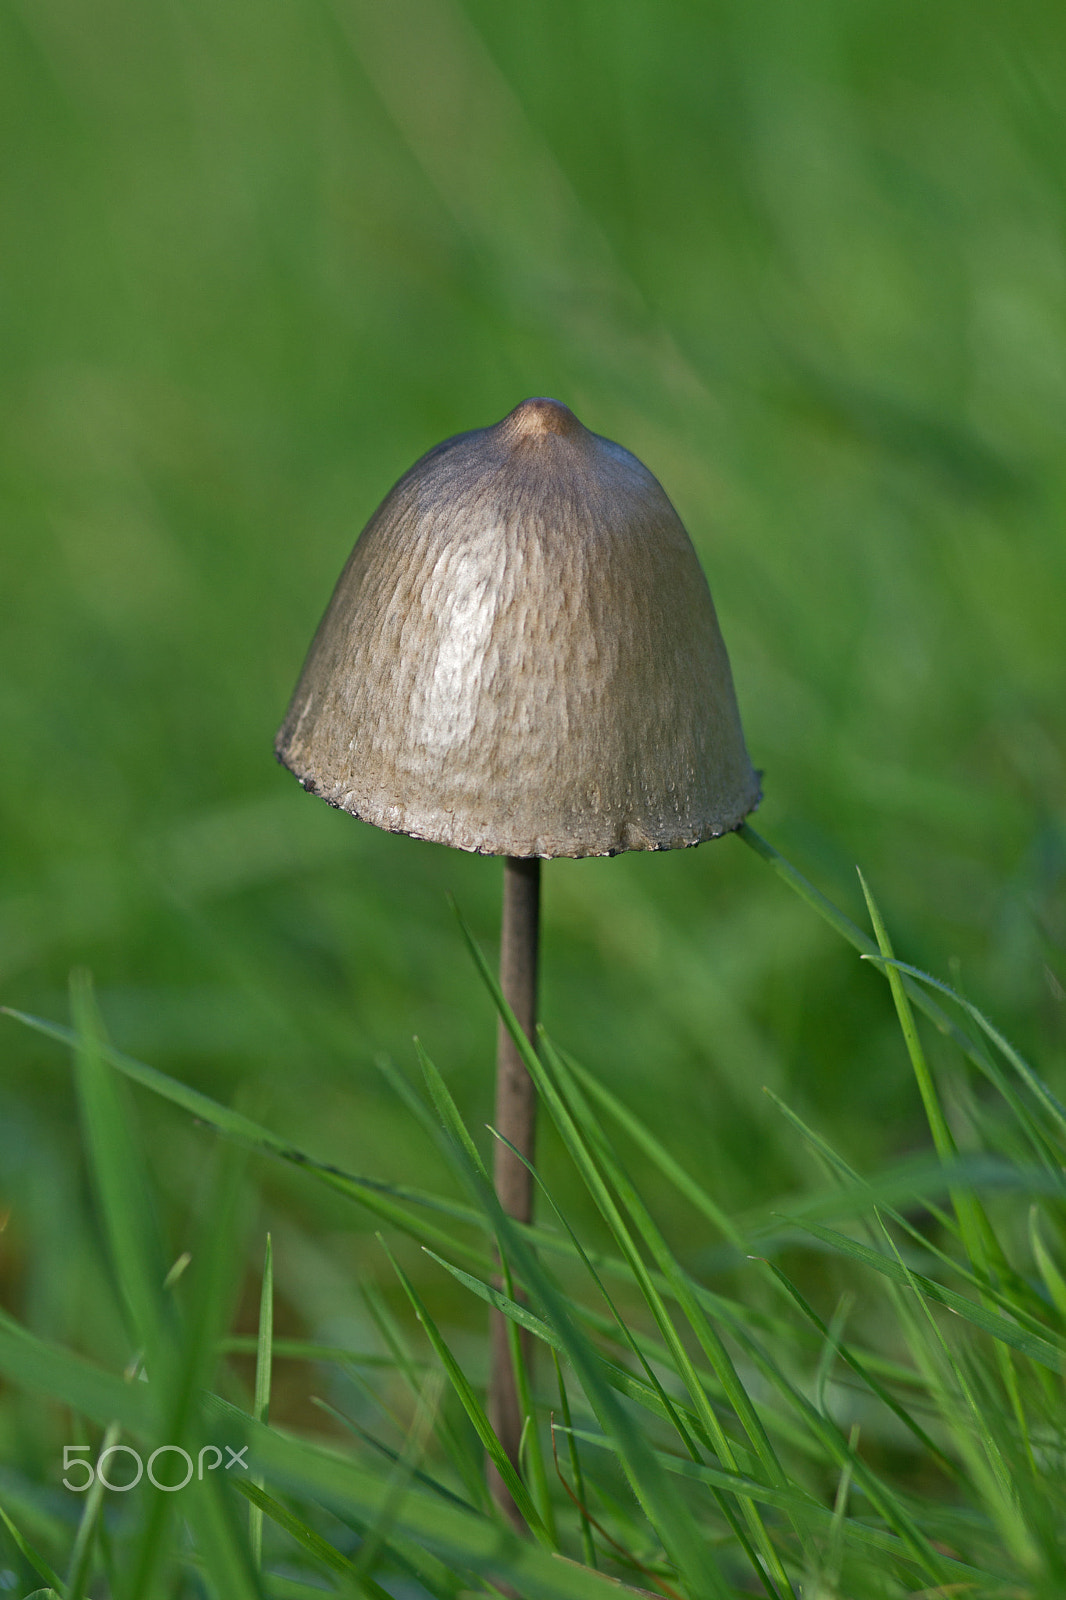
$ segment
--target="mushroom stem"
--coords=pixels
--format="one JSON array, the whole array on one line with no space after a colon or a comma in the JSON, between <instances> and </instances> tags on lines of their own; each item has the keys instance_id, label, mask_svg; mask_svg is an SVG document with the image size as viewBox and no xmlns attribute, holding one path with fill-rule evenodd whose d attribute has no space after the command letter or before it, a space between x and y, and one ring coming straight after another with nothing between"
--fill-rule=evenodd
<instances>
[{"instance_id":1,"label":"mushroom stem","mask_svg":"<svg viewBox=\"0 0 1066 1600\"><path fill-rule=\"evenodd\" d=\"M500 966L500 983L503 994L530 1042L535 1040L539 917L540 859L507 857L505 861ZM534 1154L536 1089L517 1049L501 1018L498 1033L495 1127L531 1163ZM510 1352L508 1319L495 1310L490 1313L491 1368L489 1390L489 1418L505 1452L517 1470L523 1419ZM507 1214L523 1224L532 1221L532 1180L530 1172L501 1141L495 1142L494 1181L499 1201ZM490 1465L489 1480L494 1500L515 1520L525 1526L502 1480Z\"/></svg>"}]
</instances>

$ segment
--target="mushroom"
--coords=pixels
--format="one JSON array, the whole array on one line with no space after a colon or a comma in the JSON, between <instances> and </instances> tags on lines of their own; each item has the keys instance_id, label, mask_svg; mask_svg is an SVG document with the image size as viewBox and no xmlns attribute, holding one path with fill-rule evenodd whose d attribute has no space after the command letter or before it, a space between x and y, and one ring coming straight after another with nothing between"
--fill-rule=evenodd
<instances>
[{"instance_id":1,"label":"mushroom","mask_svg":"<svg viewBox=\"0 0 1066 1600\"><path fill-rule=\"evenodd\" d=\"M658 481L630 452L585 428L559 401L533 397L495 425L452 437L424 455L393 488L358 539L316 634L276 745L277 756L307 790L370 824L463 849L505 857L500 973L502 990L530 1040L535 1029L540 859L688 847L736 829L760 799L759 781L745 749L730 668L708 586L687 533ZM534 1088L508 1032L499 1026L496 1128L532 1161L535 1111ZM506 1454L516 1463L522 1424L502 1317L494 1312L490 1415ZM493 1173L501 1204L519 1222L532 1219L531 1174L502 1141L497 1141ZM511 1510L505 1488L495 1483L497 1501Z\"/></svg>"}]
</instances>

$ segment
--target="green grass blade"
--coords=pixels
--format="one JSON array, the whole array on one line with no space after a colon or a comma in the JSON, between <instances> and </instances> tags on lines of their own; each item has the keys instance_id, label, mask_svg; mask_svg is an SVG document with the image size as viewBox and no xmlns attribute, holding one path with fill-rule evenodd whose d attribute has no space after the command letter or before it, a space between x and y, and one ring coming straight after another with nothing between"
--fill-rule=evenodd
<instances>
[{"instance_id":1,"label":"green grass blade","mask_svg":"<svg viewBox=\"0 0 1066 1600\"><path fill-rule=\"evenodd\" d=\"M493 1583L510 1585L527 1600L618 1600L618 1583L597 1572L559 1559L537 1542L521 1536L499 1517L472 1514L444 1502L440 1497L412 1489L400 1511L396 1526L404 1535L460 1568L491 1576ZM207 1399L208 1411L250 1444L249 1461L256 1474L271 1482L281 1482L323 1503L371 1520L384 1502L388 1490L379 1469L369 1470L349 1455L284 1433L274 1427L265 1428L215 1395ZM723 1586L721 1600L731 1600Z\"/></svg>"},{"instance_id":2,"label":"green grass blade","mask_svg":"<svg viewBox=\"0 0 1066 1600\"><path fill-rule=\"evenodd\" d=\"M737 1465L734 1448L721 1426L670 1317L658 1289L646 1267L612 1195L575 1122L553 1084L539 1065L535 1079L579 1171L620 1247L628 1267L649 1306L666 1343L670 1361L686 1383L698 1420L699 1430L711 1447L732 1465ZM666 1395L649 1367L644 1363L667 1414L693 1456L698 1455L691 1436L682 1423L680 1409ZM720 1507L742 1545L750 1551L750 1546L730 1506L721 1500ZM760 1526L754 1531L766 1554L770 1542ZM742 1516L757 1522L757 1515L751 1505L741 1507ZM541 1039L547 1060L553 1058L550 1043L541 1030ZM769 1565L777 1565L776 1553L768 1554ZM604 1294L613 1313L613 1302Z\"/></svg>"},{"instance_id":3,"label":"green grass blade","mask_svg":"<svg viewBox=\"0 0 1066 1600\"><path fill-rule=\"evenodd\" d=\"M91 1569L94 1543L106 1486L96 1474L87 1494L70 1560L66 1588L66 1600L83 1600ZM112 1423L105 1432L97 1460L119 1441L121 1431L117 1424Z\"/></svg>"},{"instance_id":4,"label":"green grass blade","mask_svg":"<svg viewBox=\"0 0 1066 1600\"><path fill-rule=\"evenodd\" d=\"M0 1519L7 1530L14 1544L28 1564L62 1600L67 1600L67 1591L62 1581L36 1549L22 1534L1 1505L0 1507Z\"/></svg>"},{"instance_id":5,"label":"green grass blade","mask_svg":"<svg viewBox=\"0 0 1066 1600\"><path fill-rule=\"evenodd\" d=\"M831 1527L835 1514L819 1500L798 1488L775 1488L749 1478L741 1478L705 1463L694 1463L682 1457L659 1453L664 1469L677 1476L731 1488L733 1493L746 1492L767 1506L789 1511L798 1519L808 1519L813 1526ZM897 1534L876 1528L854 1518L844 1520L845 1538L859 1547L890 1556L909 1569L922 1563ZM971 1565L945 1554L941 1557L943 1576L971 1581L986 1576ZM591 1434L579 1429L576 1433L577 1438L605 1449L613 1449L612 1442L604 1437ZM849 1441L846 1465L847 1479L850 1484L858 1458L854 1443Z\"/></svg>"},{"instance_id":6,"label":"green grass blade","mask_svg":"<svg viewBox=\"0 0 1066 1600\"><path fill-rule=\"evenodd\" d=\"M682 1419L682 1409L667 1395L631 1326L618 1310L591 1258L579 1241L576 1233L539 1174L527 1159L512 1143L496 1132L495 1136L507 1144L517 1160L527 1167L534 1183L549 1205L566 1233L575 1252L608 1308L614 1324L606 1327L612 1337L621 1336L621 1343L628 1348L646 1373L648 1381L658 1398L657 1413L671 1421L687 1451L695 1458L699 1455L693 1440L695 1432L700 1431L698 1421L695 1429ZM660 1344L655 1351L665 1364L670 1365L670 1351ZM594 1326L594 1319L588 1315L587 1308L582 1308L578 1313L584 1325ZM626 1264L619 1262L619 1267L623 1273L628 1271ZM619 1386L609 1377L613 1387Z\"/></svg>"},{"instance_id":7,"label":"green grass blade","mask_svg":"<svg viewBox=\"0 0 1066 1600\"><path fill-rule=\"evenodd\" d=\"M354 1564L315 1530L298 1517L281 1502L265 1491L256 1479L236 1480L234 1486L250 1503L250 1508L266 1516L324 1569L346 1579L355 1579ZM391 1600L387 1591L371 1579L364 1577L362 1581L364 1588L378 1600Z\"/></svg>"},{"instance_id":8,"label":"green grass blade","mask_svg":"<svg viewBox=\"0 0 1066 1600\"><path fill-rule=\"evenodd\" d=\"M384 1342L396 1361L398 1370L403 1374L409 1394L416 1406L424 1385L424 1372L430 1370L428 1366L414 1360L402 1330L376 1286L365 1283L362 1287L362 1298ZM442 1409L436 1417L436 1431L439 1444L457 1472L470 1502L482 1512L491 1514L492 1503L488 1488L482 1454L473 1455Z\"/></svg>"},{"instance_id":9,"label":"green grass blade","mask_svg":"<svg viewBox=\"0 0 1066 1600\"><path fill-rule=\"evenodd\" d=\"M552 1106L554 1118L582 1170L596 1172L597 1196L607 1191L596 1165L603 1169L621 1199L707 1357L719 1384L743 1427L771 1482L783 1483L786 1479L769 1438L717 1330L710 1322L664 1238L635 1189L561 1059L541 1029L545 1063L564 1087L565 1104L544 1072L537 1083ZM613 1201L605 1215L619 1244L639 1276L641 1287L670 1349L705 1430L720 1458L731 1468L738 1466L733 1444L724 1431L697 1372L655 1288ZM761 1518L752 1501L740 1502L754 1542L778 1583L789 1593L792 1587ZM587 1132L595 1151L595 1160L583 1136ZM560 1109L566 1122L559 1125Z\"/></svg>"},{"instance_id":10,"label":"green grass blade","mask_svg":"<svg viewBox=\"0 0 1066 1600\"><path fill-rule=\"evenodd\" d=\"M182 1507L195 1548L201 1556L209 1587L216 1600L265 1600L264 1589L252 1565L250 1552L235 1514L235 1507L224 1486L209 1475L201 1482L189 1484L187 1501ZM146 1589L135 1589L132 1600L152 1591Z\"/></svg>"},{"instance_id":11,"label":"green grass blade","mask_svg":"<svg viewBox=\"0 0 1066 1600\"><path fill-rule=\"evenodd\" d=\"M273 1348L273 1258L271 1237L268 1232L266 1240L257 1336L253 1410L254 1419L263 1422L268 1422L272 1376ZM253 1502L249 1509L249 1539L254 1567L261 1571L263 1523L262 1509Z\"/></svg>"},{"instance_id":12,"label":"green grass blade","mask_svg":"<svg viewBox=\"0 0 1066 1600\"><path fill-rule=\"evenodd\" d=\"M603 1107L695 1210L704 1215L722 1235L739 1250L745 1249L744 1233L703 1188L691 1176L652 1133L644 1122L633 1114L604 1084L566 1052L560 1052L570 1072L594 1101Z\"/></svg>"},{"instance_id":13,"label":"green grass blade","mask_svg":"<svg viewBox=\"0 0 1066 1600\"><path fill-rule=\"evenodd\" d=\"M942 1469L951 1477L958 1477L955 1465L911 1414L858 1358L845 1341L833 1339L834 1348L844 1362L853 1370L863 1383L913 1435L920 1446L939 1462ZM775 1263L768 1263L771 1270L808 1320L829 1340L833 1337L830 1330L789 1277ZM850 1479L852 1468L849 1462L841 1471L847 1471Z\"/></svg>"},{"instance_id":14,"label":"green grass blade","mask_svg":"<svg viewBox=\"0 0 1066 1600\"><path fill-rule=\"evenodd\" d=\"M596 1551L587 1509L586 1491L577 1440L574 1435L568 1395L561 1365L557 1354L553 1349L552 1356L558 1387L562 1425L567 1434L569 1459L573 1481L573 1491L579 1514L583 1557L587 1566L595 1568L597 1564ZM553 1421L552 1433L553 1449L555 1445L555 1429Z\"/></svg>"},{"instance_id":15,"label":"green grass blade","mask_svg":"<svg viewBox=\"0 0 1066 1600\"><path fill-rule=\"evenodd\" d=\"M434 1372L427 1381L427 1386L420 1397L414 1420L405 1440L403 1450L395 1461L388 1482L388 1494L364 1537L354 1565L359 1579L370 1576L391 1535L403 1503L415 1478L438 1407L443 1379Z\"/></svg>"},{"instance_id":16,"label":"green grass blade","mask_svg":"<svg viewBox=\"0 0 1066 1600\"><path fill-rule=\"evenodd\" d=\"M1066 1323L1066 1282L1043 1237L1039 1212L1035 1204L1030 1207L1028 1223L1029 1239L1034 1258L1050 1297L1061 1319Z\"/></svg>"},{"instance_id":17,"label":"green grass blade","mask_svg":"<svg viewBox=\"0 0 1066 1600\"><path fill-rule=\"evenodd\" d=\"M281 1159L309 1173L313 1178L351 1199L416 1240L442 1249L462 1252L479 1266L487 1264L487 1257L429 1223L411 1216L406 1204L435 1211L484 1230L485 1217L474 1210L415 1189L356 1176L315 1160L239 1111L229 1108L162 1072L136 1060L100 1041L97 1047L102 1058L121 1073L189 1113L226 1138L253 1151ZM5 1007L1 1011L41 1034L69 1047L77 1045L77 1035L70 1029Z\"/></svg>"},{"instance_id":18,"label":"green grass blade","mask_svg":"<svg viewBox=\"0 0 1066 1600\"><path fill-rule=\"evenodd\" d=\"M244 1153L224 1145L219 1148L219 1162L188 1272L181 1281L186 1286L188 1303L180 1356L153 1380L163 1391L165 1408L158 1443L177 1447L199 1444L199 1394L210 1386L222 1330L228 1323L231 1302L241 1278L233 1263L243 1172ZM188 1515L195 1537L198 1525L227 1571L234 1596L260 1593L247 1547L239 1544L209 1476L187 1490ZM173 1495L158 1490L150 1495L131 1562L130 1600L149 1593L166 1550L165 1534L175 1510Z\"/></svg>"},{"instance_id":19,"label":"green grass blade","mask_svg":"<svg viewBox=\"0 0 1066 1600\"><path fill-rule=\"evenodd\" d=\"M908 1287L917 1286L923 1295L940 1304L970 1324L1053 1371L1061 1372L1064 1351L1047 1340L1037 1336L1013 1322L948 1289L922 1274L911 1271L899 1261L844 1235L813 1223L799 1224L801 1229L841 1254L870 1267L895 1282Z\"/></svg>"},{"instance_id":20,"label":"green grass blade","mask_svg":"<svg viewBox=\"0 0 1066 1600\"><path fill-rule=\"evenodd\" d=\"M933 1258L968 1285L981 1297L994 1304L1038 1339L1053 1338L1053 1330L1019 1303L1018 1292L1033 1301L1027 1286L1015 1273L1010 1276L1013 1293L1009 1294L986 1276L981 1276L941 1249L897 1209L879 1199L877 1191L870 1188L869 1204L861 1209L883 1211L910 1238L916 1247ZM842 1183L852 1187L861 1196L867 1185L844 1160L781 1099L768 1090L767 1095L786 1119L791 1123ZM756 1238L763 1248L786 1241L788 1233L780 1227L786 1219L796 1228L805 1232L808 1223L817 1225L824 1208L818 1205L779 1214L777 1230L760 1231ZM1014 1168L1017 1189L1026 1194L1034 1187L1038 1192L1057 1194L1063 1189L1061 1177L1043 1173L1020 1173ZM946 1176L976 1179L983 1169L961 1161ZM999 1165L993 1170L1000 1185L1011 1169ZM928 1204L923 1192L914 1195ZM1063 1354L1066 1359L1066 1342L1064 1338Z\"/></svg>"},{"instance_id":21,"label":"green grass blade","mask_svg":"<svg viewBox=\"0 0 1066 1600\"><path fill-rule=\"evenodd\" d=\"M440 1072L416 1037L414 1044L426 1084L443 1126L450 1136L457 1141L480 1176L487 1182L489 1178L488 1172Z\"/></svg>"},{"instance_id":22,"label":"green grass blade","mask_svg":"<svg viewBox=\"0 0 1066 1600\"><path fill-rule=\"evenodd\" d=\"M876 936L900 1025L936 1150L943 1163L950 1164L957 1160L957 1145L948 1125L920 1039L902 976L894 964L894 953L882 914L861 871L859 877ZM1004 1264L1003 1255L984 1209L970 1190L951 1190L951 1199L966 1253L986 1280L991 1279L990 1256L1000 1265Z\"/></svg>"},{"instance_id":23,"label":"green grass blade","mask_svg":"<svg viewBox=\"0 0 1066 1600\"><path fill-rule=\"evenodd\" d=\"M47 1396L106 1428L115 1420L126 1430L142 1438L149 1436L154 1418L156 1395L149 1393L149 1385L129 1383L65 1349L46 1343L0 1311L0 1371L16 1386Z\"/></svg>"},{"instance_id":24,"label":"green grass blade","mask_svg":"<svg viewBox=\"0 0 1066 1600\"><path fill-rule=\"evenodd\" d=\"M492 972L461 916L460 926L475 963L495 1005L585 1181L613 1232L651 1308L659 1310L660 1326L683 1368L692 1366L636 1249L613 1199L566 1106L507 1003ZM579 1338L576 1326L560 1303L553 1321L558 1327L561 1319L571 1327L568 1353L599 1415L610 1414L613 1423L604 1430L612 1436L624 1427L629 1450L621 1456L630 1468L630 1479L648 1515L664 1534L664 1543L682 1569L698 1572L711 1593L721 1594L723 1581L717 1566L701 1558L693 1546L691 1526L677 1517L675 1506L654 1468L654 1457L645 1451L639 1437L626 1424L596 1369L594 1352ZM700 1386L692 1398L716 1445L732 1460L731 1446ZM759 1532L760 1543L771 1551L768 1559L776 1566L778 1559L764 1531ZM527 1280L536 1269L530 1257L524 1269ZM757 1516L750 1504L743 1508L744 1516ZM595 1400L589 1385L594 1382L600 1393ZM681 1544L671 1549L671 1536ZM519 1243L515 1234L512 1249ZM546 1286L542 1293L553 1294Z\"/></svg>"},{"instance_id":25,"label":"green grass blade","mask_svg":"<svg viewBox=\"0 0 1066 1600\"><path fill-rule=\"evenodd\" d=\"M537 1316L525 1305L455 1266L425 1246L423 1251L460 1283L491 1307L500 1311L518 1326L536 1337L556 1351L562 1349L562 1341L544 1320Z\"/></svg>"},{"instance_id":26,"label":"green grass blade","mask_svg":"<svg viewBox=\"0 0 1066 1600\"><path fill-rule=\"evenodd\" d=\"M876 944L772 846L746 822L733 832L736 836L772 867L779 877L848 943L863 955L881 960ZM983 1068L984 1062L973 1043L952 1021L945 1011L919 987L908 979L906 990L909 996L942 1033L950 1036L969 1058Z\"/></svg>"},{"instance_id":27,"label":"green grass blade","mask_svg":"<svg viewBox=\"0 0 1066 1600\"><path fill-rule=\"evenodd\" d=\"M313 1403L327 1415L333 1418L360 1440L378 1453L394 1467L401 1459L401 1452L394 1450L357 1421L318 1396L312 1398ZM421 1468L416 1467L411 1470L414 1480L454 1505L471 1512L478 1508Z\"/></svg>"},{"instance_id":28,"label":"green grass blade","mask_svg":"<svg viewBox=\"0 0 1066 1600\"><path fill-rule=\"evenodd\" d=\"M545 1464L533 1401L526 1352L513 1320L507 1326L508 1343L520 1410L525 1420L523 1436L527 1467L538 1511L551 1544L558 1544ZM481 1182L488 1187L489 1175L449 1090L434 1063L416 1038L415 1045L426 1085L446 1136L458 1146ZM509 1264L505 1253L500 1249L499 1254L506 1288L510 1295L513 1288Z\"/></svg>"},{"instance_id":29,"label":"green grass blade","mask_svg":"<svg viewBox=\"0 0 1066 1600\"><path fill-rule=\"evenodd\" d=\"M166 1269L142 1147L133 1131L131 1111L125 1087L104 1062L104 1048L106 1043L88 972L77 970L70 977L70 999L74 1028L75 1071L81 1116L96 1195L117 1289L127 1314L132 1347L147 1351L151 1361L162 1359L161 1332L163 1313L162 1287Z\"/></svg>"},{"instance_id":30,"label":"green grass blade","mask_svg":"<svg viewBox=\"0 0 1066 1600\"><path fill-rule=\"evenodd\" d=\"M908 963L886 958L876 951L865 952L868 959L887 968L891 966L916 984L935 989L955 1002L974 1022L1001 1054L1056 1125L1060 1137L1066 1136L1066 1107L1023 1057L978 1008L948 985ZM916 993L924 996L924 988L919 988Z\"/></svg>"},{"instance_id":31,"label":"green grass blade","mask_svg":"<svg viewBox=\"0 0 1066 1600\"><path fill-rule=\"evenodd\" d=\"M893 964L894 954L884 920L861 869L858 874L880 952L886 963L885 969L900 1025L911 1061L935 1147L942 1161L951 1162L958 1156L957 1147L947 1123L917 1031L901 976Z\"/></svg>"},{"instance_id":32,"label":"green grass blade","mask_svg":"<svg viewBox=\"0 0 1066 1600\"><path fill-rule=\"evenodd\" d=\"M449 1379L456 1394L488 1455L499 1473L521 1514L535 1537L547 1546L551 1545L549 1534L525 1487L505 1453L472 1386L455 1359L416 1289L393 1256L385 1247L394 1270Z\"/></svg>"}]
</instances>

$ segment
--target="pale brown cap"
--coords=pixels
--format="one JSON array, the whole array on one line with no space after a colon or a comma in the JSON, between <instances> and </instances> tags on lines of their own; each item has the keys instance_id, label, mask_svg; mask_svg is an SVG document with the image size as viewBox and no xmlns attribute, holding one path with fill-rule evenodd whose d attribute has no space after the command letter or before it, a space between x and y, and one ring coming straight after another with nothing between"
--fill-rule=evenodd
<instances>
[{"instance_id":1,"label":"pale brown cap","mask_svg":"<svg viewBox=\"0 0 1066 1600\"><path fill-rule=\"evenodd\" d=\"M395 485L355 545L315 637L275 749L306 789L374 825L473 851L514 856L572 857L694 845L737 827L760 799L759 783L745 748L729 664L706 581L684 527L655 477L627 450L589 431L557 400L530 398L497 425L457 436L432 449Z\"/></svg>"}]
</instances>

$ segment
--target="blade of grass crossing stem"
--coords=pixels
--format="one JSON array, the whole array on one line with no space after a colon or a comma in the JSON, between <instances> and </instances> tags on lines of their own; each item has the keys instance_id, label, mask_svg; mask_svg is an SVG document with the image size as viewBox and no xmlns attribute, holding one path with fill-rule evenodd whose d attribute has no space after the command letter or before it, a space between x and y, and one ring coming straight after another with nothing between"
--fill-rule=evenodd
<instances>
[{"instance_id":1,"label":"blade of grass crossing stem","mask_svg":"<svg viewBox=\"0 0 1066 1600\"><path fill-rule=\"evenodd\" d=\"M32 1544L23 1535L4 1509L0 1505L0 1519L19 1552L27 1563L57 1595L65 1598L66 1592L63 1582Z\"/></svg>"},{"instance_id":2,"label":"blade of grass crossing stem","mask_svg":"<svg viewBox=\"0 0 1066 1600\"><path fill-rule=\"evenodd\" d=\"M520 1332L514 1321L509 1318L507 1326L508 1345L520 1411L524 1419L523 1434L523 1450L537 1508L553 1547L559 1547L545 1461L533 1404L527 1358ZM489 1180L488 1172L439 1070L416 1038L415 1044L425 1083L446 1134L457 1143L480 1178L487 1184ZM505 1250L498 1246L506 1293L511 1300L516 1299L510 1266Z\"/></svg>"},{"instance_id":3,"label":"blade of grass crossing stem","mask_svg":"<svg viewBox=\"0 0 1066 1600\"><path fill-rule=\"evenodd\" d=\"M616 1307L606 1287L566 1217L538 1173L522 1153L509 1141L493 1129L495 1136L508 1145L517 1159L527 1167L534 1183L542 1194L570 1239L576 1253L609 1309L613 1322L609 1330L615 1337L619 1334L647 1375L649 1382L658 1398L661 1414L672 1422L684 1446L693 1459L700 1459L691 1432L686 1428L676 1407L665 1391L628 1324ZM669 1353L664 1345L656 1345L656 1353L669 1365ZM580 1314L585 1319L586 1314L583 1309Z\"/></svg>"},{"instance_id":4,"label":"blade of grass crossing stem","mask_svg":"<svg viewBox=\"0 0 1066 1600\"><path fill-rule=\"evenodd\" d=\"M550 1538L525 1486L518 1476L503 1450L471 1385L457 1362L414 1286L379 1235L382 1244L397 1276L467 1416L531 1531L540 1542L550 1547Z\"/></svg>"},{"instance_id":5,"label":"blade of grass crossing stem","mask_svg":"<svg viewBox=\"0 0 1066 1600\"><path fill-rule=\"evenodd\" d=\"M620 1442L619 1459L635 1499L672 1561L686 1576L692 1600L727 1600L728 1590L702 1530L673 1493L641 1429L635 1426L604 1375L602 1359L573 1316L569 1299L543 1267L528 1243L535 1231L519 1227L504 1212L493 1189L479 1175L460 1145L451 1141L452 1158L467 1187L486 1214L507 1255L515 1262L524 1285L534 1293L560 1338L604 1432ZM488 970L460 916L460 927L484 976ZM524 1049L531 1048L522 1034Z\"/></svg>"},{"instance_id":6,"label":"blade of grass crossing stem","mask_svg":"<svg viewBox=\"0 0 1066 1600\"><path fill-rule=\"evenodd\" d=\"M545 1463L533 1405L528 1365L521 1335L513 1320L509 1320L507 1328L508 1346L520 1411L524 1419L523 1434L523 1450L537 1508L552 1544L557 1546L557 1537ZM442 1076L417 1038L414 1043L427 1089L446 1133L459 1144L479 1176L488 1183L488 1172ZM510 1264L502 1248L499 1253L505 1289L509 1299L515 1300Z\"/></svg>"},{"instance_id":7,"label":"blade of grass crossing stem","mask_svg":"<svg viewBox=\"0 0 1066 1600\"><path fill-rule=\"evenodd\" d=\"M88 1490L70 1560L65 1592L66 1600L83 1600L91 1571L93 1551L105 1486L97 1472ZM97 1461L117 1444L121 1433L119 1423L112 1423L105 1432Z\"/></svg>"},{"instance_id":8,"label":"blade of grass crossing stem","mask_svg":"<svg viewBox=\"0 0 1066 1600\"><path fill-rule=\"evenodd\" d=\"M586 1492L577 1441L573 1433L569 1401L561 1364L557 1353L553 1348L552 1358L557 1381L563 1425L567 1432L569 1458L580 1522L582 1553L586 1565L592 1568L597 1567L597 1556L587 1509Z\"/></svg>"},{"instance_id":9,"label":"blade of grass crossing stem","mask_svg":"<svg viewBox=\"0 0 1066 1600\"><path fill-rule=\"evenodd\" d=\"M253 1416L257 1421L268 1422L272 1376L273 1342L273 1261L271 1236L268 1232L266 1240L259 1313L253 1407ZM260 1572L262 1566L263 1510L252 1501L249 1508L249 1539L254 1567Z\"/></svg>"},{"instance_id":10,"label":"blade of grass crossing stem","mask_svg":"<svg viewBox=\"0 0 1066 1600\"><path fill-rule=\"evenodd\" d=\"M460 927L477 967L520 1054L571 1155L632 1270L682 1373L691 1383L690 1395L714 1445L727 1463L736 1466L729 1441L701 1385L695 1380L692 1364L608 1188L556 1085L516 1020L465 921L457 911ZM742 1499L740 1507L762 1557L785 1593L795 1594L755 1504ZM766 1573L758 1566L759 1578L769 1587ZM537 1031L542 1043L547 1043L542 1031ZM722 1581L714 1568L716 1586Z\"/></svg>"},{"instance_id":11,"label":"blade of grass crossing stem","mask_svg":"<svg viewBox=\"0 0 1066 1600\"><path fill-rule=\"evenodd\" d=\"M570 1225L543 1186L538 1174L521 1154L509 1146L528 1169L557 1216L570 1237L576 1252L583 1262L611 1310L619 1329L647 1374L658 1398L658 1406L651 1402L651 1407L656 1413L672 1422L682 1441L693 1459L700 1459L690 1434L681 1421L677 1407L667 1396L658 1380L655 1373L642 1354L626 1324L611 1300L610 1295L592 1266ZM426 1251L461 1282L463 1282L489 1304L504 1312L513 1324L526 1326L543 1338L547 1326L538 1322L534 1323L527 1322L522 1307L515 1303L514 1296L504 1296L484 1285L438 1256L432 1251ZM446 1126L453 1125L453 1132L462 1127L455 1104L451 1104L447 1089L424 1052L422 1051L424 1069L435 1075L435 1083L431 1083L431 1092L442 1115L442 1119ZM631 1378L618 1367L608 1375L608 1381L645 1406L653 1399L646 1386L640 1386L639 1381ZM759 1567L742 1527L738 1525L727 1501L719 1497L719 1504L731 1527L752 1561L752 1566ZM475 1161L475 1152L470 1139L463 1127L459 1141ZM526 1417L531 1419L531 1406L527 1404ZM479 1169L486 1176L482 1163L478 1162ZM664 1360L669 1360L666 1350L662 1350ZM547 1525L551 1531L552 1522L546 1517ZM518 1369L522 1373L523 1363ZM496 1134L496 1138L501 1138L501 1134ZM544 1494L548 1487L544 1484Z\"/></svg>"},{"instance_id":12,"label":"blade of grass crossing stem","mask_svg":"<svg viewBox=\"0 0 1066 1600\"><path fill-rule=\"evenodd\" d=\"M99 1212L109 1251L115 1283L125 1309L134 1348L142 1348L153 1365L166 1358L161 1344L164 1310L162 1286L167 1268L155 1219L155 1207L141 1146L132 1130L128 1091L104 1061L105 1037L88 972L78 969L71 973L69 989L75 1041L75 1073L81 1118Z\"/></svg>"},{"instance_id":13,"label":"blade of grass crossing stem","mask_svg":"<svg viewBox=\"0 0 1066 1600\"><path fill-rule=\"evenodd\" d=\"M651 1368L651 1382L647 1383L621 1367L601 1358L600 1371L606 1383L656 1417L673 1425L693 1460L701 1459L691 1440L697 1432L703 1437L696 1414L669 1398ZM488 1305L494 1307L542 1340L556 1354L565 1352L565 1340L546 1323L534 1317L528 1308L427 1250L427 1254L460 1283ZM597 1332L618 1336L614 1321L609 1318L587 1318ZM650 1340L644 1340L654 1357L669 1367L669 1353L663 1345ZM630 1333L628 1342L645 1369L649 1370L648 1362L637 1340Z\"/></svg>"},{"instance_id":14,"label":"blade of grass crossing stem","mask_svg":"<svg viewBox=\"0 0 1066 1600\"><path fill-rule=\"evenodd\" d=\"M583 1308L578 1312L582 1322L617 1340L618 1334L647 1374L648 1386L619 1367L604 1363L602 1369L610 1384L650 1411L671 1423L691 1459L698 1463L701 1459L695 1440L697 1435L710 1450L715 1447L699 1417L668 1396L645 1352L645 1346L653 1359L676 1370L669 1347L649 1339L639 1339L616 1308L602 1280L563 1213L531 1164L509 1141L505 1141L528 1170L569 1237L575 1250L610 1310L612 1320L600 1318ZM727 1495L717 1486L712 1491L723 1515L752 1566L765 1584L761 1563ZM697 1382L704 1393L711 1376L697 1373ZM739 1448L732 1447L734 1458ZM484 1285L474 1291L482 1292ZM457 1269L448 1268L458 1275Z\"/></svg>"}]
</instances>

